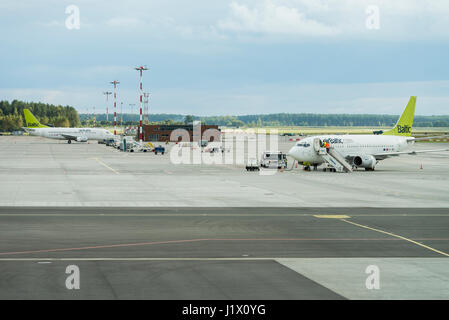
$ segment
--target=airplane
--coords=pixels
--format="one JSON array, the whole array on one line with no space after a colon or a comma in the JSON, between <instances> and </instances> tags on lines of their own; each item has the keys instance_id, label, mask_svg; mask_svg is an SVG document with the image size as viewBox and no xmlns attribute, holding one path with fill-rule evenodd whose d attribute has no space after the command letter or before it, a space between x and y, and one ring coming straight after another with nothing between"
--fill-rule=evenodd
<instances>
[{"instance_id":1,"label":"airplane","mask_svg":"<svg viewBox=\"0 0 449 320\"><path fill-rule=\"evenodd\" d=\"M41 136L46 138L63 140L67 140L70 145L72 141L82 142L86 142L89 140L96 140L113 139L114 135L109 131L105 129L95 128L63 128L51 127L44 125L42 125L28 109L24 109L24 111L26 126L22 128L31 135L36 136Z\"/></svg>"},{"instance_id":2,"label":"airplane","mask_svg":"<svg viewBox=\"0 0 449 320\"><path fill-rule=\"evenodd\" d=\"M328 164L324 171L352 172L355 168L363 168L367 171L374 171L376 164L380 161L390 157L403 155L404 154L414 155L418 153L449 151L449 149L420 150L420 151L409 150L410 146L419 140L429 139L429 137L421 138L411 137L416 102L417 96L412 96L394 128L381 134L369 135L324 135L307 137L297 142L289 151L287 155L291 157L303 165L305 170L309 170L312 165L315 171L320 164Z\"/></svg>"}]
</instances>

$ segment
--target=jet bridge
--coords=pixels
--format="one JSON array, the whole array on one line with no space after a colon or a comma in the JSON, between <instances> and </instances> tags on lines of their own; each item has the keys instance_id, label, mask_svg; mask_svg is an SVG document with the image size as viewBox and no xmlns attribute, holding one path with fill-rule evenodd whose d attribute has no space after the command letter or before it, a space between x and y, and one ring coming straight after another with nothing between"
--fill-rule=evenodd
<instances>
[{"instance_id":1,"label":"jet bridge","mask_svg":"<svg viewBox=\"0 0 449 320\"><path fill-rule=\"evenodd\" d=\"M332 147L328 149L322 147L323 143L319 138L315 138L313 143L314 149L318 155L322 157L325 162L338 172L351 172L353 171L352 167L336 149Z\"/></svg>"}]
</instances>

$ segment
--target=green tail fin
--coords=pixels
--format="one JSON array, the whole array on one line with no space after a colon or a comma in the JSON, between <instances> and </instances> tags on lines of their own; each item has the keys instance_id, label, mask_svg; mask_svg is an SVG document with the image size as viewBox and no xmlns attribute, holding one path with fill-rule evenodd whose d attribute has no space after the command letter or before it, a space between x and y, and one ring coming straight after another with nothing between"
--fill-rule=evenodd
<instances>
[{"instance_id":1,"label":"green tail fin","mask_svg":"<svg viewBox=\"0 0 449 320\"><path fill-rule=\"evenodd\" d=\"M24 111L26 126L28 128L48 128L48 126L42 125L28 109L24 109Z\"/></svg>"},{"instance_id":2,"label":"green tail fin","mask_svg":"<svg viewBox=\"0 0 449 320\"><path fill-rule=\"evenodd\" d=\"M383 133L384 135L407 136L411 136L414 116L416 102L417 96L412 96L409 101L404 111L393 129L390 130Z\"/></svg>"}]
</instances>

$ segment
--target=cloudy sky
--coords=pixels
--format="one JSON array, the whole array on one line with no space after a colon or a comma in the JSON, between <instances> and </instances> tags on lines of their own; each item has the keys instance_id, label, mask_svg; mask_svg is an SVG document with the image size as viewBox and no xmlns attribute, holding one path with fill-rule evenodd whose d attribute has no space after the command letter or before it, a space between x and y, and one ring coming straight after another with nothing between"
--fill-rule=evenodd
<instances>
[{"instance_id":1,"label":"cloudy sky","mask_svg":"<svg viewBox=\"0 0 449 320\"><path fill-rule=\"evenodd\" d=\"M96 105L97 112L105 112L104 91L113 89L109 82L116 79L121 82L118 88L118 101L123 103L127 112L131 103L139 103L138 74L133 68L145 64L151 69L144 73L144 90L151 93L150 112L210 115L286 112L352 113L376 113L399 114L412 94L418 96L417 114L449 114L449 0L191 0L138 1L46 0L1 0L0 5L0 99L35 101L75 106L82 113ZM76 19L71 4L79 9L80 25L76 28Z\"/></svg>"}]
</instances>

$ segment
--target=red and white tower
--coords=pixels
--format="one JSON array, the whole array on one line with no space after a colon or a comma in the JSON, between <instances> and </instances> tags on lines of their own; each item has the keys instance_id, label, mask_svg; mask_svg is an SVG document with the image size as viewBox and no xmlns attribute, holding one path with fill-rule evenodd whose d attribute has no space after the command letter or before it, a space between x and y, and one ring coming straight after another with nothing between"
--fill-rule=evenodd
<instances>
[{"instance_id":1,"label":"red and white tower","mask_svg":"<svg viewBox=\"0 0 449 320\"><path fill-rule=\"evenodd\" d=\"M108 127L108 96L112 94L112 92L103 92L104 95L106 95L106 119L107 129Z\"/></svg>"},{"instance_id":2,"label":"red and white tower","mask_svg":"<svg viewBox=\"0 0 449 320\"><path fill-rule=\"evenodd\" d=\"M121 82L119 82L115 80L111 82L110 83L114 85L114 92L113 90L114 98L114 137L116 134L117 116L116 111L116 86Z\"/></svg>"},{"instance_id":3,"label":"red and white tower","mask_svg":"<svg viewBox=\"0 0 449 320\"><path fill-rule=\"evenodd\" d=\"M143 98L142 100L143 93L142 78L143 72L144 70L148 70L148 68L141 66L140 67L136 67L135 70L138 70L140 73L140 119L139 136L139 140L141 143L143 139L142 124L142 106Z\"/></svg>"}]
</instances>

